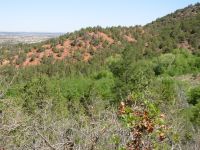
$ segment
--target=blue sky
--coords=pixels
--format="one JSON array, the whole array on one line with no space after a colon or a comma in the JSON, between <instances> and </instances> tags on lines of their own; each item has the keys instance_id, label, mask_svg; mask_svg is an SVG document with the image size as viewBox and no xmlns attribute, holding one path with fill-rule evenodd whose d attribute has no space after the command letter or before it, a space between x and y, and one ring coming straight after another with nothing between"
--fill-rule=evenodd
<instances>
[{"instance_id":1,"label":"blue sky","mask_svg":"<svg viewBox=\"0 0 200 150\"><path fill-rule=\"evenodd\" d=\"M161 17L178 9L186 7L190 4L194 4L200 1L200 0L137 0L0 0L0 31L12 31L18 32L22 31L29 32L70 32L85 27L91 26L95 26L99 25L104 27L111 26L116 26L120 25L124 26L139 25L143 25L152 21L159 17Z\"/></svg>"}]
</instances>

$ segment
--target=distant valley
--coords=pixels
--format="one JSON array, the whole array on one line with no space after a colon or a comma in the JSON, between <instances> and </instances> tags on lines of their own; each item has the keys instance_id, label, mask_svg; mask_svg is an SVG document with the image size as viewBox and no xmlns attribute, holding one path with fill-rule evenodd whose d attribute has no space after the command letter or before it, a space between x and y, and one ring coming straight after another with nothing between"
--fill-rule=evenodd
<instances>
[{"instance_id":1,"label":"distant valley","mask_svg":"<svg viewBox=\"0 0 200 150\"><path fill-rule=\"evenodd\" d=\"M63 34L61 33L48 33L32 32L0 32L0 44L10 44L27 43L36 43L44 41L48 39L54 38L59 36Z\"/></svg>"}]
</instances>

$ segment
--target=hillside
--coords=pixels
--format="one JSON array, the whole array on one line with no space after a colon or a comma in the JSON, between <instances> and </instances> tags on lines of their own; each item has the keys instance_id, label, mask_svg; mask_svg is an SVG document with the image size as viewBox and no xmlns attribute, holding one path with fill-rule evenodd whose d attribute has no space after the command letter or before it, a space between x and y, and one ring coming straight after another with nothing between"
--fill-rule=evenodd
<instances>
[{"instance_id":1,"label":"hillside","mask_svg":"<svg viewBox=\"0 0 200 150\"><path fill-rule=\"evenodd\" d=\"M71 150L79 149L88 150L151 150L155 149L160 150L195 150L200 149L200 37L200 3L190 6L158 19L144 26L103 28L98 26L93 28L89 27L72 33L68 33L56 38L33 44L21 44L3 46L0 51L0 133L0 149L24 149Z\"/></svg>"},{"instance_id":2,"label":"hillside","mask_svg":"<svg viewBox=\"0 0 200 150\"><path fill-rule=\"evenodd\" d=\"M1 58L1 64L12 64L18 66L22 66L37 65L42 63L45 58L52 57L56 60L62 60L67 59L88 61L99 51L105 51L108 49L114 49L115 46L119 47L123 49L127 42L136 47L138 47L143 55L151 55L151 53L163 53L176 48L185 48L195 53L200 49L199 41L200 39L199 27L200 23L200 15L199 11L200 7L198 3L197 5L193 6L189 6L184 9L178 10L174 13L166 16L155 21L143 27L142 26L130 27L113 27L104 29L100 27L90 28L80 30L73 33L69 33L62 36L58 38L36 44L28 45L17 45L10 48L15 50L10 50L6 53L8 49L7 47L1 49L1 56L6 56L5 58Z\"/></svg>"}]
</instances>

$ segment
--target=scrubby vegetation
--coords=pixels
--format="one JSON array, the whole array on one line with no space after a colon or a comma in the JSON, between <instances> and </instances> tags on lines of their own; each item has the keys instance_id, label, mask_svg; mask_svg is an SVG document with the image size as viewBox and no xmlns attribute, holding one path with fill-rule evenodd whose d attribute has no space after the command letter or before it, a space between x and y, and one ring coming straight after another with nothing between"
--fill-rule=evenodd
<instances>
[{"instance_id":1,"label":"scrubby vegetation","mask_svg":"<svg viewBox=\"0 0 200 150\"><path fill-rule=\"evenodd\" d=\"M200 82L199 78L200 68L200 5L196 4L159 19L145 26L103 28L99 27L83 29L42 43L27 45L22 44L3 47L0 52L1 61L0 76L0 149L70 149L84 149L89 150L102 149L140 150L167 149L200 149L199 139L200 135Z\"/></svg>"}]
</instances>

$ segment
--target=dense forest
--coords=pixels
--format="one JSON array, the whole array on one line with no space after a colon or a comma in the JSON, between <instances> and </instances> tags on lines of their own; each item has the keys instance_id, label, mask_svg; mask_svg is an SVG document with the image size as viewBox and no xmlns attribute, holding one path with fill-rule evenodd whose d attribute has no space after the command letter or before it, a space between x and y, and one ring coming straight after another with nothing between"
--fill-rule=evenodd
<instances>
[{"instance_id":1,"label":"dense forest","mask_svg":"<svg viewBox=\"0 0 200 150\"><path fill-rule=\"evenodd\" d=\"M0 51L0 149L38 150L42 149L57 150L106 150L110 149L117 150L196 150L200 149L200 33L200 4L196 3L159 19L144 26L103 28L98 26L82 29L44 42L33 44L2 45Z\"/></svg>"}]
</instances>

